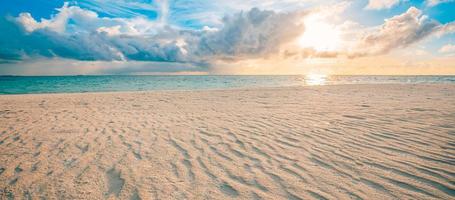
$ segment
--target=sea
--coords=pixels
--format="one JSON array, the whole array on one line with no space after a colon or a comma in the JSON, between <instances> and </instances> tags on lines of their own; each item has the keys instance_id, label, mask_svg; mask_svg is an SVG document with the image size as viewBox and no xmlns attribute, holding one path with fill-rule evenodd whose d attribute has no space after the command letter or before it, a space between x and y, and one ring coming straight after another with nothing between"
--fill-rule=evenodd
<instances>
[{"instance_id":1,"label":"sea","mask_svg":"<svg viewBox=\"0 0 455 200\"><path fill-rule=\"evenodd\" d=\"M277 87L303 86L326 85L353 84L455 84L455 76L349 76L305 75L274 75L266 76L262 75L258 76L254 75L250 76L238 75L163 75L104 75L100 76L0 76L0 94L28 94L51 93L74 93L97 92L136 91L177 90L200 90L223 89L248 88Z\"/></svg>"}]
</instances>

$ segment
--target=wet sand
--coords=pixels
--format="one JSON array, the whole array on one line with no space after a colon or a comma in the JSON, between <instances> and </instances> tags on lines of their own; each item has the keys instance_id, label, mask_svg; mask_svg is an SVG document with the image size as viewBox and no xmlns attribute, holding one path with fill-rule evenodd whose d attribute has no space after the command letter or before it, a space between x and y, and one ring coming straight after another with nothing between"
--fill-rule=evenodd
<instances>
[{"instance_id":1,"label":"wet sand","mask_svg":"<svg viewBox=\"0 0 455 200\"><path fill-rule=\"evenodd\" d=\"M0 199L118 199L371 199L455 199L455 85L339 85L281 88L202 91L175 91L72 94L0 95L0 195Z\"/></svg>"}]
</instances>

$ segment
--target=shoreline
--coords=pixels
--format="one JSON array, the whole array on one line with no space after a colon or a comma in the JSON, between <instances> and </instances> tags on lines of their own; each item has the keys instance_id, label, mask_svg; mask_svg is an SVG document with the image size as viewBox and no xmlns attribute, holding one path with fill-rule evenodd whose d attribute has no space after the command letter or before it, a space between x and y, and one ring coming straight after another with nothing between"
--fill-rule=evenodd
<instances>
[{"instance_id":1,"label":"shoreline","mask_svg":"<svg viewBox=\"0 0 455 200\"><path fill-rule=\"evenodd\" d=\"M80 92L66 92L44 93L32 93L4 94L0 94L0 97L5 96L16 96L39 95L69 95L73 94L77 95L86 94L114 94L123 93L127 94L132 93L139 93L172 92L193 92L216 91L231 91L254 90L259 90L290 89L301 88L322 87L345 86L401 86L405 85L414 86L455 86L455 83L359 83L347 83L343 84L336 84L314 85L303 85L285 86L263 87L244 87L222 88L196 89L188 89L184 90L176 89L167 89L145 90L136 90L114 91L102 91Z\"/></svg>"}]
</instances>

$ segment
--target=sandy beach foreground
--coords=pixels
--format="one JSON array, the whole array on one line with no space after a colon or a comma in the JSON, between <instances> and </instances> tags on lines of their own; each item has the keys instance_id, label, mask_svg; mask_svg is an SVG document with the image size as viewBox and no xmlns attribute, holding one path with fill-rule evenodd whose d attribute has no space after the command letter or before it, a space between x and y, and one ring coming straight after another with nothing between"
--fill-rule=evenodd
<instances>
[{"instance_id":1,"label":"sandy beach foreground","mask_svg":"<svg viewBox=\"0 0 455 200\"><path fill-rule=\"evenodd\" d=\"M203 91L173 91L151 92L19 95L0 96L0 199L157 199L425 199L455 199L455 85L340 85L282 88Z\"/></svg>"}]
</instances>

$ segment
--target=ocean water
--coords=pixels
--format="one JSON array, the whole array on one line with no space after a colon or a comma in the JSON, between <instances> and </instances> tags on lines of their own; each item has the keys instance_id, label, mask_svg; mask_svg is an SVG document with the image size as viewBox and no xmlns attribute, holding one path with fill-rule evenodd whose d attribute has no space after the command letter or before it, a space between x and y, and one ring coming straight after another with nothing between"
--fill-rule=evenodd
<instances>
[{"instance_id":1,"label":"ocean water","mask_svg":"<svg viewBox=\"0 0 455 200\"><path fill-rule=\"evenodd\" d=\"M300 86L311 85L357 84L382 84L393 83L408 84L429 83L427 84L438 83L455 84L455 76L330 76L316 75L268 76L196 76L192 75L186 76L144 76L126 75L124 76L109 75L105 76L35 76L31 77L19 76L0 76L0 94L19 94L42 93L64 93L87 92L129 91L170 90L195 90L218 89L243 88L272 87Z\"/></svg>"}]
</instances>

